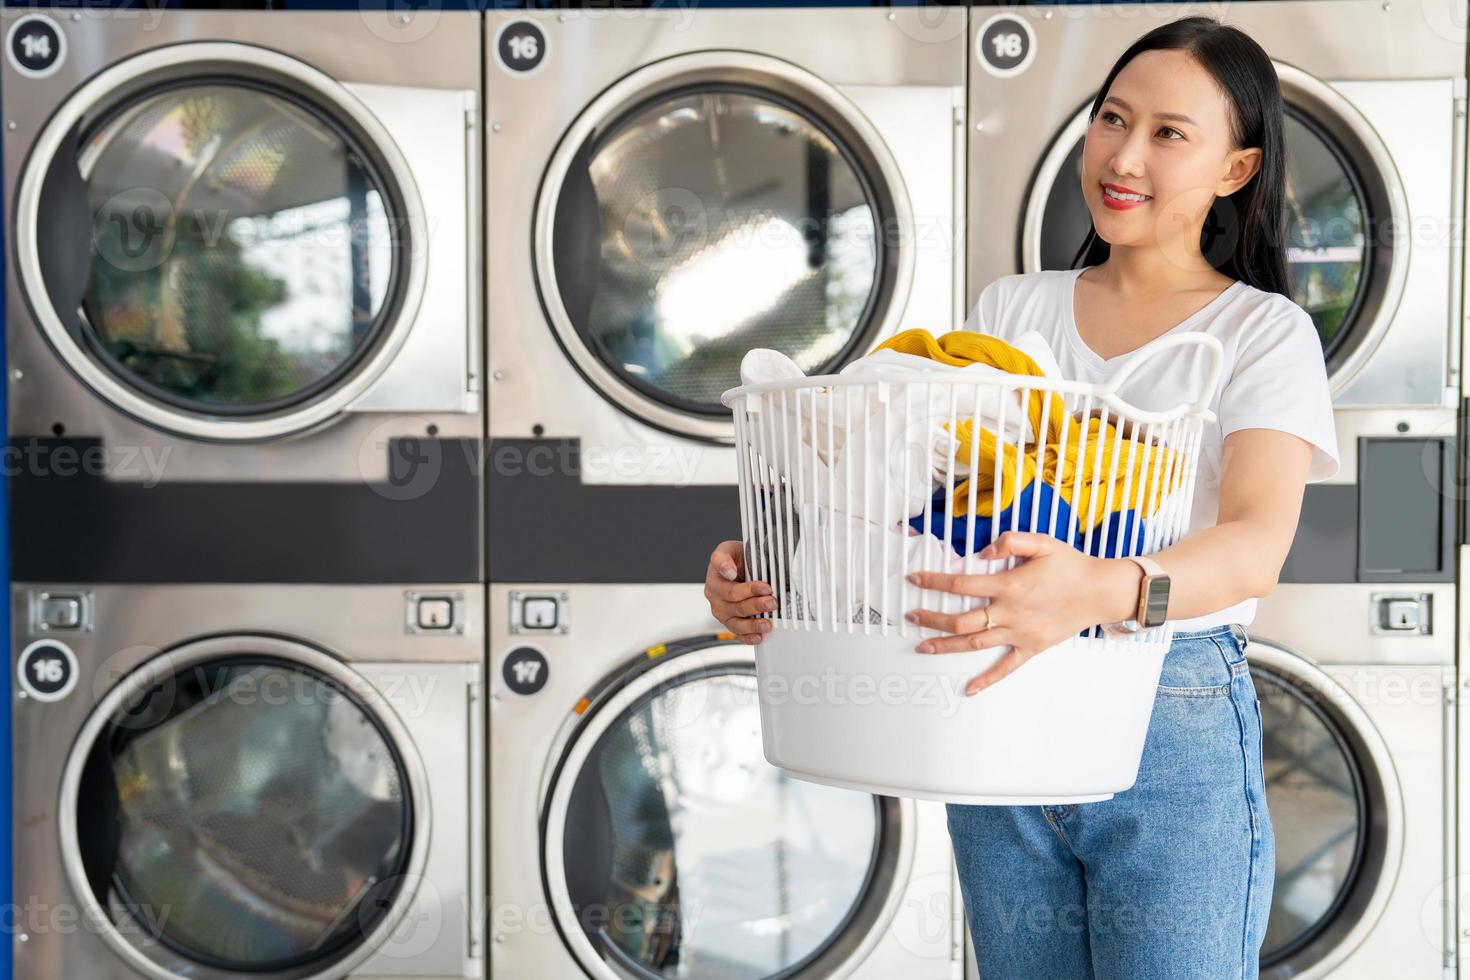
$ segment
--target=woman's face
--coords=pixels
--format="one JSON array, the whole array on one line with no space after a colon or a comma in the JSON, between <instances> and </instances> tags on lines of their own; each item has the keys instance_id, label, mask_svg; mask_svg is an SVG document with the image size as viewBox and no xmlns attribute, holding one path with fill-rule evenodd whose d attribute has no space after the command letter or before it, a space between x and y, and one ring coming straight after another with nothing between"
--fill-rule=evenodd
<instances>
[{"instance_id":1,"label":"woman's face","mask_svg":"<svg viewBox=\"0 0 1470 980\"><path fill-rule=\"evenodd\" d=\"M1244 185L1259 167L1260 149L1232 149L1229 102L1207 71L1186 52L1177 50L1148 50L1134 57L1116 76L1084 138L1082 190L1098 235L1113 246L1157 246L1184 262L1199 256L1200 230L1214 197L1228 195ZM1119 190L1148 196L1139 203L1110 198L1104 184Z\"/></svg>"}]
</instances>

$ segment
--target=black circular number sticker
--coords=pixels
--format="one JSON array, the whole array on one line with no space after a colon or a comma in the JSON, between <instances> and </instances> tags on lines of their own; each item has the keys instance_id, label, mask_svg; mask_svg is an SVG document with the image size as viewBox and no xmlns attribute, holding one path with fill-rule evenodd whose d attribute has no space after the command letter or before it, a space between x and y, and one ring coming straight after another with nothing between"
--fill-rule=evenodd
<instances>
[{"instance_id":1,"label":"black circular number sticker","mask_svg":"<svg viewBox=\"0 0 1470 980\"><path fill-rule=\"evenodd\" d=\"M45 77L58 69L64 60L65 48L65 37L55 20L43 15L35 15L19 19L12 26L7 34L7 55L14 68L22 74L35 78Z\"/></svg>"},{"instance_id":2,"label":"black circular number sticker","mask_svg":"<svg viewBox=\"0 0 1470 980\"><path fill-rule=\"evenodd\" d=\"M72 650L64 644L53 640L40 640L29 645L20 655L17 666L17 679L22 690L33 699L47 702L60 700L69 694L77 683L78 671L77 660Z\"/></svg>"},{"instance_id":3,"label":"black circular number sticker","mask_svg":"<svg viewBox=\"0 0 1470 980\"><path fill-rule=\"evenodd\" d=\"M983 68L990 73L999 77L1007 77L1019 74L1029 66L1035 55L1036 39L1029 21L1011 14L997 14L988 19L978 30L976 36L976 55Z\"/></svg>"},{"instance_id":4,"label":"black circular number sticker","mask_svg":"<svg viewBox=\"0 0 1470 980\"><path fill-rule=\"evenodd\" d=\"M549 672L549 665L543 653L534 647L519 647L507 654L502 664L502 676L505 683L515 694L530 695L539 692L547 683Z\"/></svg>"},{"instance_id":5,"label":"black circular number sticker","mask_svg":"<svg viewBox=\"0 0 1470 980\"><path fill-rule=\"evenodd\" d=\"M534 71L543 64L547 51L547 39L539 25L531 21L513 21L502 27L497 36L496 48L499 61L502 67L514 74L523 75Z\"/></svg>"}]
</instances>

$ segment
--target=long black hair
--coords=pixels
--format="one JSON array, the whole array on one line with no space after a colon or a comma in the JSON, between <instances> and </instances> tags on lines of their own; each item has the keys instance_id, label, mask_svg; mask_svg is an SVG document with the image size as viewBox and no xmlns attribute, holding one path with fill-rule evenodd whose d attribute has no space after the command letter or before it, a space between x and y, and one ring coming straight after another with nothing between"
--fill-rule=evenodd
<instances>
[{"instance_id":1,"label":"long black hair","mask_svg":"<svg viewBox=\"0 0 1470 980\"><path fill-rule=\"evenodd\" d=\"M1258 172L1232 195L1214 200L1201 232L1201 251L1210 265L1222 273L1260 289L1288 295L1285 253L1286 212L1284 208L1286 163L1283 104L1276 71L1268 55L1250 35L1207 16L1191 16L1159 26L1138 39L1118 58L1095 96L1088 119L1091 125L1118 72L1138 54L1148 50L1185 50L1209 72L1230 101L1232 149L1260 147L1262 154ZM1092 224L1071 266L1077 268L1102 263L1111 251Z\"/></svg>"}]
</instances>

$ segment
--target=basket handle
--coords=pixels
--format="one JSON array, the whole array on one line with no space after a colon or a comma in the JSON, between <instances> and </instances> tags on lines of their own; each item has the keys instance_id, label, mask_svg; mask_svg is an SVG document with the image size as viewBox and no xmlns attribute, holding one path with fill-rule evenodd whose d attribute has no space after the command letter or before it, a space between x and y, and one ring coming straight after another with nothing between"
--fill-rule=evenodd
<instances>
[{"instance_id":1,"label":"basket handle","mask_svg":"<svg viewBox=\"0 0 1470 980\"><path fill-rule=\"evenodd\" d=\"M1216 387L1223 364L1223 345L1216 337L1197 331L1175 334L1167 334L1151 341L1136 350L1131 358L1119 368L1106 382L1104 387L1107 393L1115 396L1119 387L1147 360L1161 351L1187 345L1203 346L1211 353L1211 360L1201 392L1192 405L1197 412L1207 408L1210 398Z\"/></svg>"}]
</instances>

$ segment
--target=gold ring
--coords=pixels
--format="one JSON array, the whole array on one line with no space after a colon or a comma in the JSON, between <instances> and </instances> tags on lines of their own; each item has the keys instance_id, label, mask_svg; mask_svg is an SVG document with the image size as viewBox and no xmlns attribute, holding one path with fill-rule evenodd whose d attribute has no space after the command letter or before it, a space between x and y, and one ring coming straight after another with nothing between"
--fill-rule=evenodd
<instances>
[{"instance_id":1,"label":"gold ring","mask_svg":"<svg viewBox=\"0 0 1470 980\"><path fill-rule=\"evenodd\" d=\"M985 611L986 613L986 618L985 629L988 630L1000 624L993 623L988 606Z\"/></svg>"}]
</instances>

